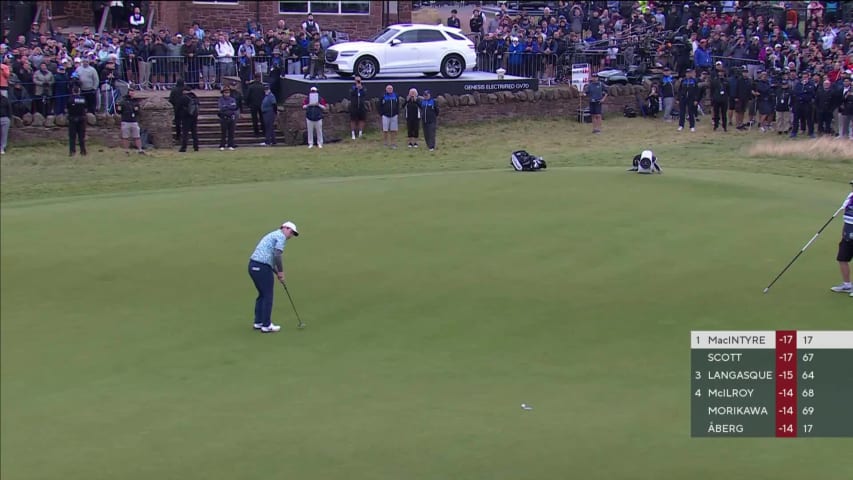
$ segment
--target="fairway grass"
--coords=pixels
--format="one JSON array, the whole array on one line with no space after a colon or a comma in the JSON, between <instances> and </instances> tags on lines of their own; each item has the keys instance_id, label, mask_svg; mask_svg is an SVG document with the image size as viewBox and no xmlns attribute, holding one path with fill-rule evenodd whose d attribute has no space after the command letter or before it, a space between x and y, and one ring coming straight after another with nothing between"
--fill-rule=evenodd
<instances>
[{"instance_id":1,"label":"fairway grass","mask_svg":"<svg viewBox=\"0 0 853 480\"><path fill-rule=\"evenodd\" d=\"M662 177L625 174L633 152L601 137L581 141L571 153L546 144L525 146L557 167L531 175L508 171L510 146L497 147L477 137L465 146L459 134L456 151L442 152L427 166L428 152L397 152L399 162L389 162L387 151L363 144L348 159L339 144L323 150L324 155L277 159L266 151L241 150L238 167L204 156L195 163L161 152L144 159L106 158L86 176L78 167L62 166L55 151L29 166L4 157L0 271L2 364L0 474L3 480L34 479L568 479L853 479L850 439L690 439L689 330L849 329L853 299L828 292L838 275L833 261L840 223L833 224L766 296L760 292L840 203L848 190L849 162L823 162L810 170L793 159L726 159L728 151L748 148L741 136L731 145L678 140L661 148L671 153ZM303 234L288 242L285 259L290 291L307 328L299 331L285 293L278 289L272 319L284 327L278 335L263 335L251 330L254 289L246 271L248 257L260 236L290 218ZM696 151L695 165L674 153ZM275 162L289 174L261 171ZM634 136L623 141L631 148L642 143ZM51 172L54 167L65 170L66 182ZM172 176L195 171L195 181Z\"/></svg>"}]
</instances>

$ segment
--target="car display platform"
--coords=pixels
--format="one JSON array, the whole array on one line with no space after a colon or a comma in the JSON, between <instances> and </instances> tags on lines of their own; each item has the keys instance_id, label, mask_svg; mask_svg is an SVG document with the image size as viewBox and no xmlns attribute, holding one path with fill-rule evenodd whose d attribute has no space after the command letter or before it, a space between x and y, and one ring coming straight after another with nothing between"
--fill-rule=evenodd
<instances>
[{"instance_id":1,"label":"car display platform","mask_svg":"<svg viewBox=\"0 0 853 480\"><path fill-rule=\"evenodd\" d=\"M378 75L372 79L363 81L369 99L383 97L386 86L390 84L399 96L405 97L410 88L416 88L421 95L426 88L430 90L433 97L446 94L459 95L476 92L483 93L491 93L502 91L539 90L539 79L505 75L501 80L496 73L473 71L467 71L455 79L448 79L440 76L427 76L422 74L404 75ZM349 92L354 83L352 77L346 78L330 73L325 79L312 79L294 75L281 78L282 94L285 99L295 94L308 94L312 86L316 86L321 96L329 103L336 103L349 98Z\"/></svg>"}]
</instances>

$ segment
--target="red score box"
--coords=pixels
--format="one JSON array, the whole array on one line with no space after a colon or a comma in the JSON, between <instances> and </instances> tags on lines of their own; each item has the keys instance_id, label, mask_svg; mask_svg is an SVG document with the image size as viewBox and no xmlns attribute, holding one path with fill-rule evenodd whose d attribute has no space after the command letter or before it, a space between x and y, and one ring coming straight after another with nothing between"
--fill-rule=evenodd
<instances>
[{"instance_id":1,"label":"red score box","mask_svg":"<svg viewBox=\"0 0 853 480\"><path fill-rule=\"evenodd\" d=\"M797 333L794 329L784 331L776 331L776 343L775 347L776 365L775 371L776 377L776 437L797 437L797 400L798 396L797 389Z\"/></svg>"}]
</instances>

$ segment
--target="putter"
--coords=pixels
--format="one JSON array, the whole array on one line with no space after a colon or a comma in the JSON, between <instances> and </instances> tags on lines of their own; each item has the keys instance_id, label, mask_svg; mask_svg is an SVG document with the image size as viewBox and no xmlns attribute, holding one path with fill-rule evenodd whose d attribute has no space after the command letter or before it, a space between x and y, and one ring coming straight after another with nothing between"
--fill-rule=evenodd
<instances>
[{"instance_id":1,"label":"putter","mask_svg":"<svg viewBox=\"0 0 853 480\"><path fill-rule=\"evenodd\" d=\"M776 282L793 264L800 256L817 238L822 232L832 221L844 208L842 205L829 219L818 231L805 245L789 263L769 285L764 289L763 293L766 294L769 290Z\"/></svg>"},{"instance_id":2,"label":"putter","mask_svg":"<svg viewBox=\"0 0 853 480\"><path fill-rule=\"evenodd\" d=\"M301 329L305 327L305 325L302 321L298 314L291 296L285 282L280 280L280 282L284 288L289 299L292 307L296 316L298 321L297 328Z\"/></svg>"}]
</instances>

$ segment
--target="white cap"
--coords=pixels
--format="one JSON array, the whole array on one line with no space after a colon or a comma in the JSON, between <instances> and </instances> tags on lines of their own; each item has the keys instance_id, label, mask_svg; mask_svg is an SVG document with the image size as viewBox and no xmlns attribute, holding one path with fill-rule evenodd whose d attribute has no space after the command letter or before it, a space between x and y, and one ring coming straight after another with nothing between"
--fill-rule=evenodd
<instances>
[{"instance_id":1,"label":"white cap","mask_svg":"<svg viewBox=\"0 0 853 480\"><path fill-rule=\"evenodd\" d=\"M315 92L319 91L317 89L317 87L313 87L313 85L310 89L311 92Z\"/></svg>"},{"instance_id":2,"label":"white cap","mask_svg":"<svg viewBox=\"0 0 853 480\"><path fill-rule=\"evenodd\" d=\"M281 228L288 228L293 231L293 232L295 236L299 236L299 233L296 226L293 222L289 221L285 221L281 226Z\"/></svg>"},{"instance_id":3,"label":"white cap","mask_svg":"<svg viewBox=\"0 0 853 480\"><path fill-rule=\"evenodd\" d=\"M641 154L641 158L645 158L652 159L653 157L653 152L650 150L644 150Z\"/></svg>"}]
</instances>

